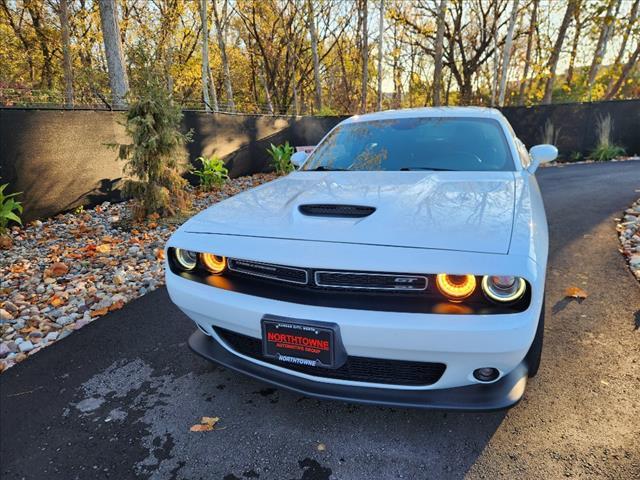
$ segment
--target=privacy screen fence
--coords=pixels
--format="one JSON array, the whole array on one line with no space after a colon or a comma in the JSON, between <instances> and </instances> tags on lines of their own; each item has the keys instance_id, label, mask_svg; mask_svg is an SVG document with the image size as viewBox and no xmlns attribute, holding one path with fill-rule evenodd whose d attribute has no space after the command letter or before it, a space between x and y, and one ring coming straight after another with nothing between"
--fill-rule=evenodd
<instances>
[{"instance_id":1,"label":"privacy screen fence","mask_svg":"<svg viewBox=\"0 0 640 480\"><path fill-rule=\"evenodd\" d=\"M123 113L100 110L22 109L13 107L0 109L0 183L10 183L10 191L21 191L27 220L50 215L84 205L118 198L123 162L117 160L115 150L107 148L108 144L129 142L122 127ZM290 116L208 113L188 110L184 112L183 130L193 130L193 142L186 147L191 161L202 155L216 155L224 159L232 177L271 170L266 149L270 143L278 144L288 141L293 145L314 145L334 126L345 117ZM609 115L613 121L612 142L624 147L628 155L640 154L640 100L618 101L526 107L509 107L502 110L518 135L528 147L547 141L556 144L565 160L587 156L597 143L597 120Z\"/></svg>"}]
</instances>

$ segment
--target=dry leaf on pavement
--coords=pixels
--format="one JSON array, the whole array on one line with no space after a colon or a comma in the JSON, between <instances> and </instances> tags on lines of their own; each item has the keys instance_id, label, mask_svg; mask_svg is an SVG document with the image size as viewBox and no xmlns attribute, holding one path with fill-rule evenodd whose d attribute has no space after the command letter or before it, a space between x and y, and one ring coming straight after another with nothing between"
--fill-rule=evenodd
<instances>
[{"instance_id":1,"label":"dry leaf on pavement","mask_svg":"<svg viewBox=\"0 0 640 480\"><path fill-rule=\"evenodd\" d=\"M202 417L200 424L193 425L189 430L193 432L212 431L219 420L219 417Z\"/></svg>"},{"instance_id":2,"label":"dry leaf on pavement","mask_svg":"<svg viewBox=\"0 0 640 480\"><path fill-rule=\"evenodd\" d=\"M578 287L573 286L568 288L565 291L565 297L569 297L579 299L586 299L588 295L585 291Z\"/></svg>"}]
</instances>

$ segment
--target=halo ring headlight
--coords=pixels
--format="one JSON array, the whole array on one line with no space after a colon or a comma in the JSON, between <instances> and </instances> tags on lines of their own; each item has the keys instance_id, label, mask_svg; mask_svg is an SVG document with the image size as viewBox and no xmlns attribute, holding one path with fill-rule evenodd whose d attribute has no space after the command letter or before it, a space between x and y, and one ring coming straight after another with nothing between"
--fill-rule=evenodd
<instances>
[{"instance_id":1,"label":"halo ring headlight","mask_svg":"<svg viewBox=\"0 0 640 480\"><path fill-rule=\"evenodd\" d=\"M226 267L226 258L223 256L216 255L208 253L201 253L200 256L202 263L209 272L216 274L222 273Z\"/></svg>"},{"instance_id":2,"label":"halo ring headlight","mask_svg":"<svg viewBox=\"0 0 640 480\"><path fill-rule=\"evenodd\" d=\"M174 257L179 267L184 270L192 270L196 267L197 261L197 253L189 250L179 249L181 248L174 248Z\"/></svg>"},{"instance_id":3,"label":"halo ring headlight","mask_svg":"<svg viewBox=\"0 0 640 480\"><path fill-rule=\"evenodd\" d=\"M489 299L502 303L507 303L515 301L522 297L526 289L526 282L521 277L497 276L487 276L482 277L482 289L484 293Z\"/></svg>"},{"instance_id":4,"label":"halo ring headlight","mask_svg":"<svg viewBox=\"0 0 640 480\"><path fill-rule=\"evenodd\" d=\"M450 301L461 301L473 294L476 288L476 280L474 275L460 275L438 274L436 277L436 284L441 293L445 295Z\"/></svg>"}]
</instances>

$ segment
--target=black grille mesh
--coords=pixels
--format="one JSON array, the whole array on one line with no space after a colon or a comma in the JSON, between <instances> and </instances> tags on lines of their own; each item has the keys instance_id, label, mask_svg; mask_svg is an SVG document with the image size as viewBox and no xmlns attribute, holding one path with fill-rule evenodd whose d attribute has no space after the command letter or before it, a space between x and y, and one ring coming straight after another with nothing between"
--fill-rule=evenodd
<instances>
[{"instance_id":1,"label":"black grille mesh","mask_svg":"<svg viewBox=\"0 0 640 480\"><path fill-rule=\"evenodd\" d=\"M303 269L278 265L234 259L228 259L229 270L244 274L288 282L303 284L307 284L307 271Z\"/></svg>"},{"instance_id":2,"label":"black grille mesh","mask_svg":"<svg viewBox=\"0 0 640 480\"><path fill-rule=\"evenodd\" d=\"M349 218L361 218L371 215L376 210L374 207L353 205L320 204L308 204L306 205L300 205L299 210L302 214L310 216L346 217Z\"/></svg>"},{"instance_id":3,"label":"black grille mesh","mask_svg":"<svg viewBox=\"0 0 640 480\"><path fill-rule=\"evenodd\" d=\"M291 370L318 377L383 384L410 386L424 386L433 384L440 379L446 368L443 363L433 363L391 360L349 356L346 363L338 369L330 369L282 363L272 359L266 358L262 355L262 345L260 340L221 328L216 327L215 331L232 349L246 356Z\"/></svg>"},{"instance_id":4,"label":"black grille mesh","mask_svg":"<svg viewBox=\"0 0 640 480\"><path fill-rule=\"evenodd\" d=\"M387 274L377 274L342 272L330 272L320 271L315 273L316 285L326 287L375 289L394 290L424 290L427 285L427 279L423 276L397 275Z\"/></svg>"}]
</instances>

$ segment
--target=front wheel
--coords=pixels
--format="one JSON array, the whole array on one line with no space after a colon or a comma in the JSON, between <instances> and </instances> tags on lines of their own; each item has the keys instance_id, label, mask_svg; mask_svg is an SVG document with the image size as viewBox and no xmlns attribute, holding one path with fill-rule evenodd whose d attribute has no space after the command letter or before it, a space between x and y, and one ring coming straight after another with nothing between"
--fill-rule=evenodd
<instances>
[{"instance_id":1,"label":"front wheel","mask_svg":"<svg viewBox=\"0 0 640 480\"><path fill-rule=\"evenodd\" d=\"M530 378L536 375L540 366L542 353L544 332L545 304L544 299L535 337L532 344L525 358L528 369L528 375Z\"/></svg>"}]
</instances>

